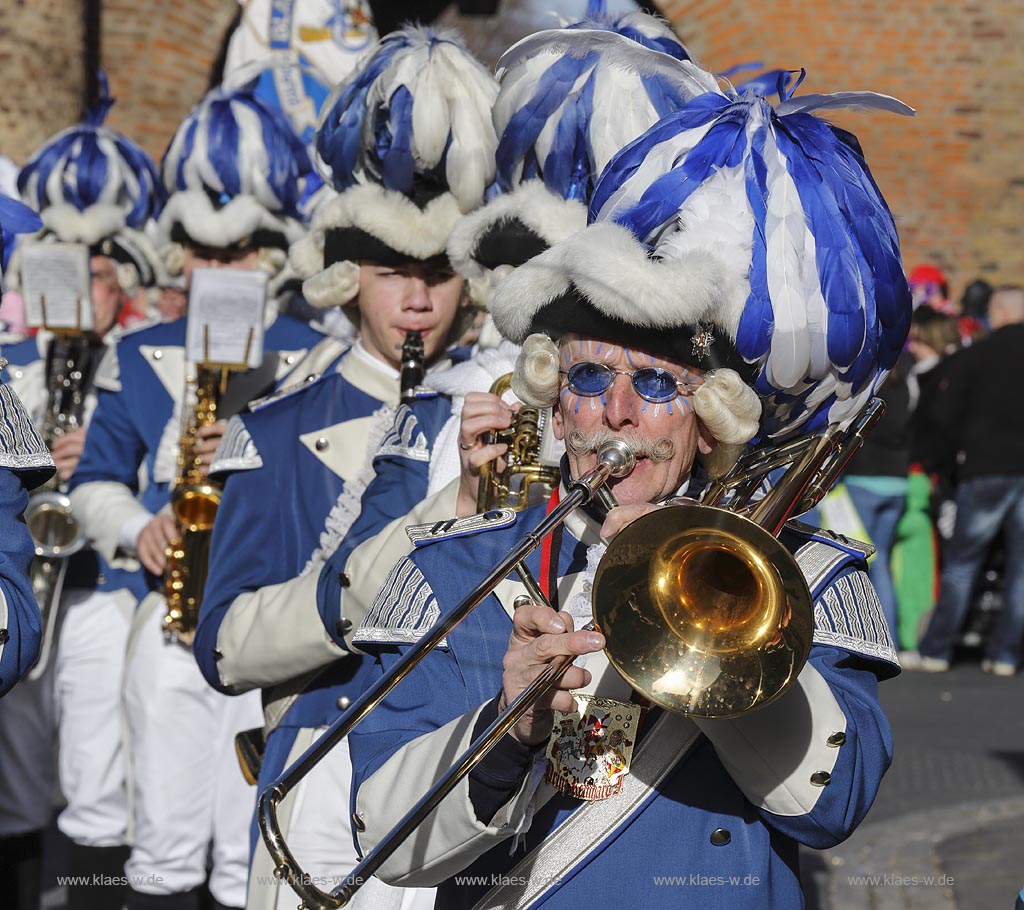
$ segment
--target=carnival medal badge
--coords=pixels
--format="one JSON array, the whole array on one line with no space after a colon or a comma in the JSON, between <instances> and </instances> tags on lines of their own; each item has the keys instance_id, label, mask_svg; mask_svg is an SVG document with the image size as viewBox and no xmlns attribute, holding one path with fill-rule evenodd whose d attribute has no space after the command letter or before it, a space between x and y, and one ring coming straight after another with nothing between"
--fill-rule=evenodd
<instances>
[{"instance_id":1,"label":"carnival medal badge","mask_svg":"<svg viewBox=\"0 0 1024 910\"><path fill-rule=\"evenodd\" d=\"M593 800L608 798L619 793L629 769L643 708L636 705L574 692L576 710L570 714L555 712L555 724L546 750L547 766L545 776L546 782L560 792L578 799Z\"/></svg>"}]
</instances>

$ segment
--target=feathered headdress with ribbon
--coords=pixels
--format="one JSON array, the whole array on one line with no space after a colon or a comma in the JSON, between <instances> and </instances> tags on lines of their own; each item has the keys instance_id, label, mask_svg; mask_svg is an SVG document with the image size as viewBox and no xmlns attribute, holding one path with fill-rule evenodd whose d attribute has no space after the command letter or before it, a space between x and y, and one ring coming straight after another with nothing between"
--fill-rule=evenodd
<instances>
[{"instance_id":1,"label":"feathered headdress with ribbon","mask_svg":"<svg viewBox=\"0 0 1024 910\"><path fill-rule=\"evenodd\" d=\"M308 149L281 108L263 94L262 69L250 69L208 93L178 127L161 162L161 170L169 198L159 223L169 240L216 248L252 248L284 250L303 234L299 205L312 165Z\"/></svg>"},{"instance_id":2,"label":"feathered headdress with ribbon","mask_svg":"<svg viewBox=\"0 0 1024 910\"><path fill-rule=\"evenodd\" d=\"M107 78L99 73L100 97L81 123L60 132L36 151L18 175L18 188L23 200L38 211L46 231L26 242L58 241L87 244L94 252L109 256L128 268L120 274L121 284L130 293L136 283L152 285L162 273L160 258L144 231L160 213L166 197L154 162L135 142L102 124L115 101L109 95Z\"/></svg>"},{"instance_id":3,"label":"feathered headdress with ribbon","mask_svg":"<svg viewBox=\"0 0 1024 910\"><path fill-rule=\"evenodd\" d=\"M388 35L371 50L351 76L337 86L323 107L315 144L317 170L338 195L325 200L313 214L311 235L291 248L290 259L296 270L307 278L302 290L313 306L325 307L349 303L358 291L358 261L395 262L430 259L443 255L450 231L459 217L480 205L494 178L496 139L490 113L498 88L492 76L474 59L454 33L410 26Z\"/></svg>"},{"instance_id":4,"label":"feathered headdress with ribbon","mask_svg":"<svg viewBox=\"0 0 1024 910\"><path fill-rule=\"evenodd\" d=\"M680 108L688 99L716 88L714 79L688 61L685 49L665 23L640 12L613 19L594 9L595 16L531 35L510 48L498 62L500 88L492 116L499 136L497 152L497 183L504 193L462 220L453 232L448 248L451 260L459 272L489 293L495 281L536 253L582 229L586 223L586 208L599 174L612 155L660 118Z\"/></svg>"},{"instance_id":5,"label":"feathered headdress with ribbon","mask_svg":"<svg viewBox=\"0 0 1024 910\"><path fill-rule=\"evenodd\" d=\"M761 423L744 418L740 441L812 430L851 418L872 394L900 352L909 326L910 300L893 219L854 138L811 113L844 107L912 114L914 110L888 96L859 91L797 97L780 84L782 100L775 108L760 94L709 91L663 119L614 157L602 176L591 201L589 228L518 269L500 288L493 305L494 321L505 336L521 341L532 332L592 334L652 350L708 370L727 367L742 375L760 397Z\"/></svg>"}]
</instances>

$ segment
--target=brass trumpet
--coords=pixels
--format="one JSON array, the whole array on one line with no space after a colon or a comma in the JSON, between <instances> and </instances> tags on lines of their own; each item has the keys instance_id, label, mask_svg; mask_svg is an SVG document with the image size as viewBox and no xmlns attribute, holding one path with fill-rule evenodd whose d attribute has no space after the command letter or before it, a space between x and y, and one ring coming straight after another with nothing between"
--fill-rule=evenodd
<instances>
[{"instance_id":1,"label":"brass trumpet","mask_svg":"<svg viewBox=\"0 0 1024 910\"><path fill-rule=\"evenodd\" d=\"M505 465L500 471L492 460L481 466L476 511L483 512L496 508L510 508L520 511L547 498L559 483L560 473L556 466L542 464L540 458L542 439L548 417L547 412L524 405L514 415L508 430L489 432L484 439L484 444L505 443L509 447L503 458ZM497 378L490 389L490 393L500 398L511 386L512 373Z\"/></svg>"},{"instance_id":2,"label":"brass trumpet","mask_svg":"<svg viewBox=\"0 0 1024 910\"><path fill-rule=\"evenodd\" d=\"M589 625L606 635L608 659L641 694L673 711L703 717L736 716L774 701L795 681L809 654L813 627L812 597L794 558L775 538L790 517L816 505L882 414L883 404L875 399L847 429L831 428L823 434L748 455L711 487L700 503L663 508L632 523L610 544L598 568L593 591L595 622ZM345 883L328 893L313 886L283 841L277 821L277 807L289 791L514 570L521 570L528 588L538 598L521 561L576 508L592 500L610 478L630 473L635 458L625 443L615 439L599 449L597 467L572 484L567 495L481 583L402 658L392 672L363 694L343 716L259 797L259 819L262 835L275 862L275 876L287 880L307 910L330 910L346 906L357 891L570 666L572 658L554 662L529 685L351 872ZM752 498L761 481L783 465L788 468L759 502Z\"/></svg>"}]
</instances>

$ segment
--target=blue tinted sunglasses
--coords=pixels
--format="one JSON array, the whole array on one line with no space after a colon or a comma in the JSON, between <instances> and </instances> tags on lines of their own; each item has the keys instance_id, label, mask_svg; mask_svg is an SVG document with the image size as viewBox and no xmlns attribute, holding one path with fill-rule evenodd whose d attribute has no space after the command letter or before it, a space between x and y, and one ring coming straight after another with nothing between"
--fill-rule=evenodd
<instances>
[{"instance_id":1,"label":"blue tinted sunglasses","mask_svg":"<svg viewBox=\"0 0 1024 910\"><path fill-rule=\"evenodd\" d=\"M692 394L694 383L681 381L671 372L665 369L656 367L643 367L632 371L616 370L602 363L592 362L581 362L573 365L567 370L558 372L567 377L568 385L571 391L580 396L591 397L604 393L612 384L616 375L628 375L635 392L648 402L668 402L680 394L687 395Z\"/></svg>"}]
</instances>

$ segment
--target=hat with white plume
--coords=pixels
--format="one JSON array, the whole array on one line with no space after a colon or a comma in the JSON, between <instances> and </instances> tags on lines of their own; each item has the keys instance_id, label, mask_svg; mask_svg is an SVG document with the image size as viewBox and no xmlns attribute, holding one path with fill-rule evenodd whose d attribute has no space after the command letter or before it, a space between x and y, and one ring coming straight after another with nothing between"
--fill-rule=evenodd
<instances>
[{"instance_id":1,"label":"hat with white plume","mask_svg":"<svg viewBox=\"0 0 1024 910\"><path fill-rule=\"evenodd\" d=\"M281 108L262 93L261 70L250 70L208 93L179 125L162 160L161 170L169 198L159 223L170 241L220 249L285 249L303 234L299 208L306 176L313 169L308 149Z\"/></svg>"},{"instance_id":2,"label":"hat with white plume","mask_svg":"<svg viewBox=\"0 0 1024 910\"><path fill-rule=\"evenodd\" d=\"M714 80L688 62L685 50L666 23L639 12L613 19L603 13L603 4L591 4L590 16L525 38L507 51L498 62L500 88L492 116L498 133L497 182L503 193L460 221L449 240L449 257L457 270L488 298L496 282L516 266L586 226L586 207L600 172L612 155L664 115L680 108L685 101L714 87Z\"/></svg>"},{"instance_id":3,"label":"hat with white plume","mask_svg":"<svg viewBox=\"0 0 1024 910\"><path fill-rule=\"evenodd\" d=\"M775 108L762 96L714 90L664 118L615 156L604 172L591 200L589 228L520 267L499 289L491 307L497 328L514 342L540 331L553 338L574 331L665 355L705 370L735 369L760 397L764 412L759 426L742 417L752 436L782 436L849 420L872 394L900 352L908 327L910 304L893 219L852 136L812 115L811 111L850 107L913 114L912 109L890 97L861 91L794 98L788 90Z\"/></svg>"},{"instance_id":4,"label":"hat with white plume","mask_svg":"<svg viewBox=\"0 0 1024 910\"><path fill-rule=\"evenodd\" d=\"M315 144L317 169L336 194L324 199L313 214L310 236L294 246L289 254L294 268L307 279L302 287L308 302L322 308L350 302L358 293L358 262L367 261L388 264L442 258L452 227L461 215L479 206L494 178L496 140L490 112L498 88L492 76L474 59L454 33L410 26L388 35L372 49L353 73L335 88L323 107Z\"/></svg>"},{"instance_id":5,"label":"hat with white plume","mask_svg":"<svg viewBox=\"0 0 1024 910\"><path fill-rule=\"evenodd\" d=\"M87 113L83 122L58 133L37 150L18 174L18 189L24 201L39 212L45 230L27 242L56 241L85 244L96 254L109 256L121 265L119 277L122 287L131 294L139 284L147 287L159 282L163 269L160 256L145 233L148 224L159 215L166 197L154 162L135 142L102 124L115 101L109 95L106 76L99 73L100 97Z\"/></svg>"}]
</instances>

